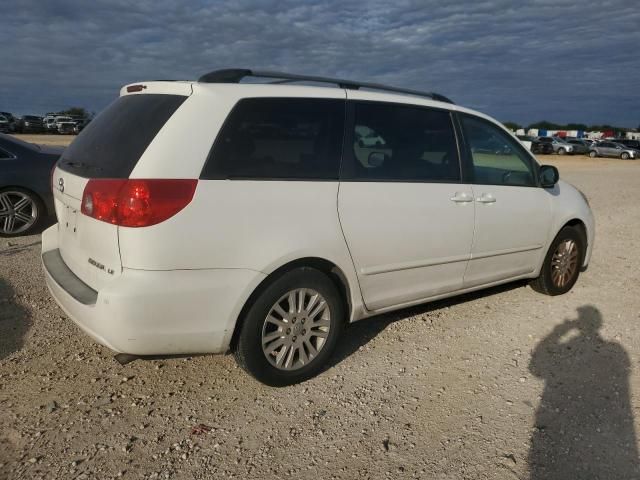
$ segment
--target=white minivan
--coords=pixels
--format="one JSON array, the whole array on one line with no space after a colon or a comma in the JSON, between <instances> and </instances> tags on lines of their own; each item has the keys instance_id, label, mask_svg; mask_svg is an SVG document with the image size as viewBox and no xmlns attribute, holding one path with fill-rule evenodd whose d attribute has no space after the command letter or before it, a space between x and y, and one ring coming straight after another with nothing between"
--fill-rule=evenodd
<instances>
[{"instance_id":1,"label":"white minivan","mask_svg":"<svg viewBox=\"0 0 640 480\"><path fill-rule=\"evenodd\" d=\"M236 69L211 72L193 82L148 81L123 87L120 97L86 127L64 153L51 175L58 223L42 234L42 257L47 284L58 304L87 334L114 351L134 357L144 355L233 352L240 365L260 381L277 387L305 380L322 370L346 324L380 313L520 279L531 279L535 290L554 296L569 291L589 261L594 240L594 220L584 194L558 178L556 167L542 166L502 124L482 114L455 105L441 95L335 79ZM362 131L375 141L362 141Z\"/></svg>"}]
</instances>

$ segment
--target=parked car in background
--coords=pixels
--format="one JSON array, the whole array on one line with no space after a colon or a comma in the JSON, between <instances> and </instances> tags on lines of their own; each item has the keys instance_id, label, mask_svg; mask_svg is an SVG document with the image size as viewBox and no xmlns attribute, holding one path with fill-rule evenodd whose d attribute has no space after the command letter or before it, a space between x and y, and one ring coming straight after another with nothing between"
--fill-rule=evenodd
<instances>
[{"instance_id":1,"label":"parked car in background","mask_svg":"<svg viewBox=\"0 0 640 480\"><path fill-rule=\"evenodd\" d=\"M82 119L80 120L75 122L74 132L76 135L80 133L88 124L90 121L90 119Z\"/></svg>"},{"instance_id":2,"label":"parked car in background","mask_svg":"<svg viewBox=\"0 0 640 480\"><path fill-rule=\"evenodd\" d=\"M10 125L9 120L5 116L0 114L0 132L4 133L8 133L10 130Z\"/></svg>"},{"instance_id":3,"label":"parked car in background","mask_svg":"<svg viewBox=\"0 0 640 480\"><path fill-rule=\"evenodd\" d=\"M557 154L562 155L573 153L573 146L565 141L557 137L538 137L538 139L541 143L545 143L551 145L553 152Z\"/></svg>"},{"instance_id":4,"label":"parked car in background","mask_svg":"<svg viewBox=\"0 0 640 480\"><path fill-rule=\"evenodd\" d=\"M632 139L619 139L614 141L629 148L632 148L636 150L640 151L640 140Z\"/></svg>"},{"instance_id":5,"label":"parked car in background","mask_svg":"<svg viewBox=\"0 0 640 480\"><path fill-rule=\"evenodd\" d=\"M55 129L56 133L61 134L75 134L75 123L71 117L65 116L58 116L55 120L56 129Z\"/></svg>"},{"instance_id":6,"label":"parked car in background","mask_svg":"<svg viewBox=\"0 0 640 480\"><path fill-rule=\"evenodd\" d=\"M554 152L551 143L540 142L538 138L530 136L520 135L517 137L529 148L532 153L543 154L551 154Z\"/></svg>"},{"instance_id":7,"label":"parked car in background","mask_svg":"<svg viewBox=\"0 0 640 480\"><path fill-rule=\"evenodd\" d=\"M598 157L611 157L620 158L624 160L631 159L636 159L640 156L640 152L619 143L608 141L602 141L592 146L588 155L593 158Z\"/></svg>"},{"instance_id":8,"label":"parked car in background","mask_svg":"<svg viewBox=\"0 0 640 480\"><path fill-rule=\"evenodd\" d=\"M44 125L42 117L31 115L23 115L19 121L18 126L18 132L23 133L42 133L44 130Z\"/></svg>"},{"instance_id":9,"label":"parked car in background","mask_svg":"<svg viewBox=\"0 0 640 480\"><path fill-rule=\"evenodd\" d=\"M566 142L573 146L573 153L580 154L588 154L590 150L591 144L583 140L579 139L571 139Z\"/></svg>"},{"instance_id":10,"label":"parked car in background","mask_svg":"<svg viewBox=\"0 0 640 480\"><path fill-rule=\"evenodd\" d=\"M57 129L56 121L56 117L52 116L46 116L44 119L43 123L45 132L50 133L56 133Z\"/></svg>"},{"instance_id":11,"label":"parked car in background","mask_svg":"<svg viewBox=\"0 0 640 480\"><path fill-rule=\"evenodd\" d=\"M41 146L24 142L10 135L0 134L0 236L7 237L30 234L38 228L43 220L50 216L54 215L54 205L51 187L51 170L65 148L59 147Z\"/></svg>"},{"instance_id":12,"label":"parked car in background","mask_svg":"<svg viewBox=\"0 0 640 480\"><path fill-rule=\"evenodd\" d=\"M557 168L542 165L502 124L480 113L453 104L444 96L347 81L242 70L214 71L193 82L151 82L123 87L120 97L107 107L66 150L52 174L58 223L42 234L42 258L47 286L64 311L93 338L119 353L137 355L234 352L238 365L267 385L281 386L307 380L325 367L346 324L389 311L516 280L529 278L537 291L557 296L570 290L589 261L594 237L594 219L585 197L574 186L559 180ZM239 83L247 76L322 83L343 87ZM379 139L360 143L358 133L371 132Z\"/></svg>"},{"instance_id":13,"label":"parked car in background","mask_svg":"<svg viewBox=\"0 0 640 480\"><path fill-rule=\"evenodd\" d=\"M14 115L9 112L0 112L0 115L4 116L7 120L9 125L9 132L12 133L17 131L18 124L18 120L17 119Z\"/></svg>"}]
</instances>

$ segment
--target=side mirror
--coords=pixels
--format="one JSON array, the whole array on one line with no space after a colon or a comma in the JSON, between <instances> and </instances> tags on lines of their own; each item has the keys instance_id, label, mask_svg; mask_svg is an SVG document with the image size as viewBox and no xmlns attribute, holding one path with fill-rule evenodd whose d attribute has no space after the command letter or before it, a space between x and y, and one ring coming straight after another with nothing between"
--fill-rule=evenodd
<instances>
[{"instance_id":1,"label":"side mirror","mask_svg":"<svg viewBox=\"0 0 640 480\"><path fill-rule=\"evenodd\" d=\"M370 167L379 167L383 165L386 159L386 155L382 152L371 152L368 157L368 163Z\"/></svg>"},{"instance_id":2,"label":"side mirror","mask_svg":"<svg viewBox=\"0 0 640 480\"><path fill-rule=\"evenodd\" d=\"M542 165L539 171L541 186L545 188L551 188L555 186L559 180L559 174L558 170L555 166L547 165Z\"/></svg>"}]
</instances>

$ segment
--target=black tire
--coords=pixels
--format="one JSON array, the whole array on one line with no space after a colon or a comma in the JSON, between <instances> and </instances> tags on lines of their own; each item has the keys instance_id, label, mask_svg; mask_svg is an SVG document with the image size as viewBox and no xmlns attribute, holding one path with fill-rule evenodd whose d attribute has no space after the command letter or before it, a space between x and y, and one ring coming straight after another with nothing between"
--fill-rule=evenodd
<instances>
[{"instance_id":1,"label":"black tire","mask_svg":"<svg viewBox=\"0 0 640 480\"><path fill-rule=\"evenodd\" d=\"M566 154L566 150L563 148L559 148L558 153L560 155L564 155Z\"/></svg>"},{"instance_id":2,"label":"black tire","mask_svg":"<svg viewBox=\"0 0 640 480\"><path fill-rule=\"evenodd\" d=\"M598 155L596 151L592 150L589 153L590 158L596 158Z\"/></svg>"},{"instance_id":3,"label":"black tire","mask_svg":"<svg viewBox=\"0 0 640 480\"><path fill-rule=\"evenodd\" d=\"M40 198L34 193L25 189L17 187L9 187L0 189L0 194L7 192L18 192L28 197L33 204L36 213L35 216L35 220L32 225L25 230L12 233L5 233L3 230L5 224L1 223L0 224L0 238L9 238L30 235L37 231L40 227L42 223L47 216L47 212L44 204ZM0 216L0 222L4 220Z\"/></svg>"},{"instance_id":4,"label":"black tire","mask_svg":"<svg viewBox=\"0 0 640 480\"><path fill-rule=\"evenodd\" d=\"M630 157L629 153L625 152L623 152L620 157L623 160L628 160Z\"/></svg>"},{"instance_id":5,"label":"black tire","mask_svg":"<svg viewBox=\"0 0 640 480\"><path fill-rule=\"evenodd\" d=\"M583 231L577 227L567 226L560 230L552 243L545 257L544 262L539 277L531 281L531 287L536 291L540 293L552 296L561 295L568 292L575 284L579 276L586 250L586 241ZM554 255L560 244L567 240L573 240L577 246L577 265L574 272L563 286L558 286L554 281L552 277L552 262Z\"/></svg>"},{"instance_id":6,"label":"black tire","mask_svg":"<svg viewBox=\"0 0 640 480\"><path fill-rule=\"evenodd\" d=\"M344 302L334 283L321 271L308 267L299 267L276 278L261 291L246 311L241 321L241 327L233 353L238 364L255 379L269 386L280 387L295 384L306 380L316 375L323 370L334 349L345 324L345 311ZM271 364L263 351L262 342L263 325L267 316L276 302L289 292L300 288L308 288L316 291L326 300L330 314L330 326L326 340L313 359L307 364L295 370L283 370Z\"/></svg>"}]
</instances>

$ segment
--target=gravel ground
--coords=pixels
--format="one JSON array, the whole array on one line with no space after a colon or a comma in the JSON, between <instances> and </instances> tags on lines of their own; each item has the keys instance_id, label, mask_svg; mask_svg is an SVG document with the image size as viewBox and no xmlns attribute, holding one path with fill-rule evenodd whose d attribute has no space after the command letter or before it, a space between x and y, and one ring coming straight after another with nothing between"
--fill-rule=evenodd
<instances>
[{"instance_id":1,"label":"gravel ground","mask_svg":"<svg viewBox=\"0 0 640 480\"><path fill-rule=\"evenodd\" d=\"M563 177L587 193L595 213L598 231L591 265L568 295L551 298L535 293L523 282L363 321L348 328L328 371L301 385L278 390L260 385L238 369L229 355L140 361L120 367L107 349L95 344L78 330L49 297L39 263L39 235L0 241L0 479L219 478L333 478L517 479L640 478L636 435L640 397L640 382L637 375L640 342L639 253L640 217L640 162L596 159L546 157L543 161L557 164Z\"/></svg>"}]
</instances>

